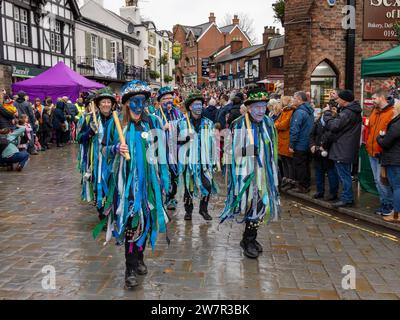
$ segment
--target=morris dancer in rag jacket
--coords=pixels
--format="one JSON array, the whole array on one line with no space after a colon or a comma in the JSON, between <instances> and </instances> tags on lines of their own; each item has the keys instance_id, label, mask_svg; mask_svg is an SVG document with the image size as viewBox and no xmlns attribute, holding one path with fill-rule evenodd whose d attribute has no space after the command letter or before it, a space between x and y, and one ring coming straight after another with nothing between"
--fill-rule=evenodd
<instances>
[{"instance_id":1,"label":"morris dancer in rag jacket","mask_svg":"<svg viewBox=\"0 0 400 320\"><path fill-rule=\"evenodd\" d=\"M214 126L213 122L203 116L203 109L204 99L201 93L190 93L185 102L185 107L187 111L184 118L178 120L176 124L177 128L179 151L178 162L179 172L182 176L185 191L184 196L185 215L184 220L192 220L193 204L193 196L200 197L200 207L199 214L206 220L213 220L208 211L208 205L211 194L217 192L217 186L213 178L214 172L216 168L216 150L215 143Z\"/></svg>"},{"instance_id":2,"label":"morris dancer in rag jacket","mask_svg":"<svg viewBox=\"0 0 400 320\"><path fill-rule=\"evenodd\" d=\"M80 151L78 161L78 168L82 175L82 189L81 196L82 200L89 202L94 201L99 215L100 220L104 219L104 207L107 190L107 182L110 172L109 168L112 164L106 161L101 151L102 142L105 134L111 122L112 114L116 104L116 100L114 94L109 88L99 90L94 96L88 96L87 103L88 107L93 100L96 116L95 122L93 111L89 109L91 112L83 114L80 118L77 129L77 140L80 145Z\"/></svg>"},{"instance_id":3,"label":"morris dancer in rag jacket","mask_svg":"<svg viewBox=\"0 0 400 320\"><path fill-rule=\"evenodd\" d=\"M245 102L249 112L234 121L231 126L232 132L232 144L230 162L227 166L228 184L227 198L225 204L225 208L221 216L221 223L228 219L233 219L246 225L240 244L244 251L245 256L257 259L263 248L257 240L257 230L267 215L269 221L277 219L279 213L280 203L278 188L278 169L277 134L273 121L266 116L267 102L267 93L255 90L249 94L249 98Z\"/></svg>"},{"instance_id":4,"label":"morris dancer in rag jacket","mask_svg":"<svg viewBox=\"0 0 400 320\"><path fill-rule=\"evenodd\" d=\"M176 210L177 202L175 198L178 188L178 183L179 177L178 172L177 149L176 139L177 137L176 124L178 120L184 117L182 113L175 107L173 102L175 91L170 87L163 87L159 90L157 99L160 104L159 109L157 109L155 114L162 120L162 124L165 131L167 146L167 158L169 166L170 180L170 189L166 201L167 210Z\"/></svg>"},{"instance_id":5,"label":"morris dancer in rag jacket","mask_svg":"<svg viewBox=\"0 0 400 320\"><path fill-rule=\"evenodd\" d=\"M114 236L119 243L125 241L125 256L126 260L125 289L131 289L138 285L137 275L147 275L147 268L144 262L144 251L148 240L153 249L159 232L166 233L166 225L169 219L163 206L164 200L163 195L169 191L169 183L168 166L166 158L165 139L160 118L146 113L145 109L150 102L151 88L144 82L135 80L126 84L122 89L122 118L123 136L126 143L121 142L117 130L108 130L103 140L103 155L107 159L114 159L111 176L108 181L108 194L104 212L107 218L107 224L106 243ZM129 153L130 160L126 160L126 153ZM97 230L97 235L102 226L100 225Z\"/></svg>"}]
</instances>

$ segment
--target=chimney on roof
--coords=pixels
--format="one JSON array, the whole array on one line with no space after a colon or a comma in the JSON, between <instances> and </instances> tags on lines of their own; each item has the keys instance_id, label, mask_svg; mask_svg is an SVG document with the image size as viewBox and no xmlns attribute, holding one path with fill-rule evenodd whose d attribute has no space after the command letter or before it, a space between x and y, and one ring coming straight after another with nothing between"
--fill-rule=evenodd
<instances>
[{"instance_id":1,"label":"chimney on roof","mask_svg":"<svg viewBox=\"0 0 400 320\"><path fill-rule=\"evenodd\" d=\"M240 18L239 20L238 15L234 15L234 18L232 20L232 24L235 25L239 25L240 21Z\"/></svg>"},{"instance_id":2,"label":"chimney on roof","mask_svg":"<svg viewBox=\"0 0 400 320\"><path fill-rule=\"evenodd\" d=\"M232 39L230 46L231 44L231 54L235 53L239 51L243 48L243 41L241 40L234 39L233 41Z\"/></svg>"},{"instance_id":3,"label":"chimney on roof","mask_svg":"<svg viewBox=\"0 0 400 320\"><path fill-rule=\"evenodd\" d=\"M138 0L125 0L126 6L127 7L133 7L131 6L137 7L138 3Z\"/></svg>"},{"instance_id":4,"label":"chimney on roof","mask_svg":"<svg viewBox=\"0 0 400 320\"><path fill-rule=\"evenodd\" d=\"M216 22L216 18L213 12L211 12L209 18L209 23L215 23Z\"/></svg>"},{"instance_id":5,"label":"chimney on roof","mask_svg":"<svg viewBox=\"0 0 400 320\"><path fill-rule=\"evenodd\" d=\"M265 26L264 28L263 39L263 44L267 45L270 39L275 37L280 36L280 34L279 29L274 28L276 27Z\"/></svg>"}]
</instances>

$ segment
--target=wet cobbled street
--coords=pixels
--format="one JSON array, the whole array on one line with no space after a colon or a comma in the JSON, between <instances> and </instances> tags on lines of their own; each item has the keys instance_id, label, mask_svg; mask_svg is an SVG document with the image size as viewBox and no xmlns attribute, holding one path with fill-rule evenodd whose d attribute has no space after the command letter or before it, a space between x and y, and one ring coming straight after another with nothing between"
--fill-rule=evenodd
<instances>
[{"instance_id":1,"label":"wet cobbled street","mask_svg":"<svg viewBox=\"0 0 400 320\"><path fill-rule=\"evenodd\" d=\"M244 257L239 244L244 226L233 223L218 225L218 216L223 206L225 188L209 202L213 222L205 222L195 210L193 222L183 221L184 212L181 206L173 213L168 233L171 242L168 247L165 236L161 235L154 251L147 250L145 260L149 269L149 275L140 278L141 285L134 291L124 291L124 249L112 242L104 247L104 232L95 242L91 232L98 222L95 207L80 201L80 177L76 170L77 146L68 146L62 149L53 149L32 158L22 173L0 171L0 299L400 299L400 235L385 229L330 212L287 197L282 197L282 217L280 221L261 228L259 232L259 241L265 248L258 260L250 260ZM47 270L55 270L55 289L46 287ZM346 275L353 269L356 277L355 289L347 287ZM223 177L218 180L223 185Z\"/></svg>"}]
</instances>

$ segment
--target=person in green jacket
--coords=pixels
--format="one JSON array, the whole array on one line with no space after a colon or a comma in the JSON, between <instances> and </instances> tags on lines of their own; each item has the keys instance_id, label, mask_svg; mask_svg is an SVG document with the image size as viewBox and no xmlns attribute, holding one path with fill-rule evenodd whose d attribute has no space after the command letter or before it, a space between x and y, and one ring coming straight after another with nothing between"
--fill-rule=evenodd
<instances>
[{"instance_id":1,"label":"person in green jacket","mask_svg":"<svg viewBox=\"0 0 400 320\"><path fill-rule=\"evenodd\" d=\"M12 164L16 163L18 164L16 168L17 171L21 171L26 164L29 158L29 153L25 151L19 151L18 147L17 147L19 143L20 137L24 135L26 130L25 126L17 126L17 129L12 132L7 134L6 137L9 143L4 149L1 154L0 162L8 164Z\"/></svg>"}]
</instances>

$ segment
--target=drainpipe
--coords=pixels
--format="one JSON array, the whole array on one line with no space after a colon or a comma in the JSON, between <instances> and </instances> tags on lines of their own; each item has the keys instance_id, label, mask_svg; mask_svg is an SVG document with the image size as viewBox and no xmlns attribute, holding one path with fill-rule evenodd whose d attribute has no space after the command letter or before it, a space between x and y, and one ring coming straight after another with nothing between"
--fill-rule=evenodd
<instances>
[{"instance_id":1,"label":"drainpipe","mask_svg":"<svg viewBox=\"0 0 400 320\"><path fill-rule=\"evenodd\" d=\"M345 72L346 76L345 81L345 88L349 90L354 91L354 84L355 62L355 29L348 28L346 34L346 57ZM347 0L347 5L350 6L356 7L356 5L355 0Z\"/></svg>"}]
</instances>

